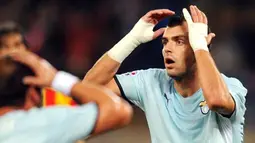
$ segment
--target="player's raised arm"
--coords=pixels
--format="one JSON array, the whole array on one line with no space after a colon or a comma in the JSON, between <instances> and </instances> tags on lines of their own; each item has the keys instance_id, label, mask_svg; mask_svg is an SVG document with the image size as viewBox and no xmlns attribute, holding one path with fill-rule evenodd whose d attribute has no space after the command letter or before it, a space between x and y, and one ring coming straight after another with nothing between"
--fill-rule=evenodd
<instances>
[{"instance_id":1,"label":"player's raised arm","mask_svg":"<svg viewBox=\"0 0 255 143\"><path fill-rule=\"evenodd\" d=\"M163 34L164 30L164 28L162 28L154 32L153 29L156 24L161 20L167 17L174 14L174 12L167 9L160 9L158 10L153 10L149 12L140 19L129 33L121 40L111 49L99 59L96 63L89 71L86 75L83 81L89 81L98 84L102 85L106 85L112 89L115 93L120 94L118 89L114 80L112 80L124 59L129 56L133 50L141 44L152 40Z\"/></svg>"},{"instance_id":2,"label":"player's raised arm","mask_svg":"<svg viewBox=\"0 0 255 143\"><path fill-rule=\"evenodd\" d=\"M132 113L132 109L129 104L113 93L105 88L91 84L87 82L81 83L78 78L66 72L58 71L47 62L34 54L30 52L26 51L16 51L10 55L13 59L24 64L28 66L35 72L35 76L25 77L23 82L26 84L31 85L42 87L46 86L47 87L51 86L56 89L60 91L65 93L66 95L70 95L81 103L84 104L91 102L96 102L98 109L98 113L95 126L94 127L93 134L95 134L108 130L117 128L123 126L127 124L131 121ZM85 113L81 113L80 116L81 116ZM83 118L89 118L88 116Z\"/></svg>"},{"instance_id":3,"label":"player's raised arm","mask_svg":"<svg viewBox=\"0 0 255 143\"><path fill-rule=\"evenodd\" d=\"M195 6L190 6L191 16L186 9L183 10L184 16L187 22L189 31L189 41L194 52L196 60L199 77L201 88L202 86L203 93L207 103L210 109L224 115L230 115L234 112L235 108L235 103L222 77L216 66L214 61L209 52L207 45L207 41L212 39L215 35L212 33L208 35L207 16Z\"/></svg>"}]
</instances>

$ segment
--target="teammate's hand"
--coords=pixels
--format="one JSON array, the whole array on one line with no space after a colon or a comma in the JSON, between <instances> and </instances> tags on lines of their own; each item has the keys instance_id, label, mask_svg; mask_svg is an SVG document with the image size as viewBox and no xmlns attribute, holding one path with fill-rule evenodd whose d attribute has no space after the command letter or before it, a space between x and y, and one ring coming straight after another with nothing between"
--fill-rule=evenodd
<instances>
[{"instance_id":1,"label":"teammate's hand","mask_svg":"<svg viewBox=\"0 0 255 143\"><path fill-rule=\"evenodd\" d=\"M129 34L136 38L136 39L139 43L139 44L148 42L152 40L157 38L158 36L162 35L165 29L166 28L162 28L154 32L153 29L156 24L158 24L158 22L167 17L174 14L175 12L172 11L167 9L160 9L156 10L153 10L144 15L136 24L130 32Z\"/></svg>"},{"instance_id":2,"label":"teammate's hand","mask_svg":"<svg viewBox=\"0 0 255 143\"><path fill-rule=\"evenodd\" d=\"M185 7L183 10L183 13L186 21L188 25L189 33L189 41L191 46L194 51L199 50L204 50L208 51L208 47L207 46L215 36L215 34L213 33L209 33L208 35L208 23L206 15L195 6L190 5L191 16Z\"/></svg>"},{"instance_id":3,"label":"teammate's hand","mask_svg":"<svg viewBox=\"0 0 255 143\"><path fill-rule=\"evenodd\" d=\"M57 72L57 71L49 62L44 59L41 58L35 54L29 51L25 51L17 50L9 54L12 59L26 65L32 69L34 71L35 75L36 76L28 76L23 79L24 84L37 86L44 87L50 87L53 80Z\"/></svg>"}]
</instances>

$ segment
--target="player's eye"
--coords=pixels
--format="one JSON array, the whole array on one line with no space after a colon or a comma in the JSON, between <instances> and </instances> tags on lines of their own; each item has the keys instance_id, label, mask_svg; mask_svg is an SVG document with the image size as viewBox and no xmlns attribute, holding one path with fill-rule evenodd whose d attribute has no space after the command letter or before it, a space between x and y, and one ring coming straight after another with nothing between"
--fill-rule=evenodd
<instances>
[{"instance_id":1,"label":"player's eye","mask_svg":"<svg viewBox=\"0 0 255 143\"><path fill-rule=\"evenodd\" d=\"M165 46L167 44L168 40L167 39L162 39L161 41L163 46L164 45Z\"/></svg>"},{"instance_id":2,"label":"player's eye","mask_svg":"<svg viewBox=\"0 0 255 143\"><path fill-rule=\"evenodd\" d=\"M178 39L177 38L176 43L178 46L183 46L181 45L185 44L185 41L182 39Z\"/></svg>"}]
</instances>

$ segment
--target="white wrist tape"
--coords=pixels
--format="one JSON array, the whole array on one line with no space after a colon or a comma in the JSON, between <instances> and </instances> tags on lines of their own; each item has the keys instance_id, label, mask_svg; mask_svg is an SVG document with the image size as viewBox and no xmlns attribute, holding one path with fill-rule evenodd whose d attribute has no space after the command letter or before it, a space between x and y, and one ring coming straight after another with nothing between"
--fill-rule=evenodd
<instances>
[{"instance_id":1,"label":"white wrist tape","mask_svg":"<svg viewBox=\"0 0 255 143\"><path fill-rule=\"evenodd\" d=\"M189 41L192 48L194 52L198 50L202 50L209 51L207 44L206 37L208 33L208 28L207 24L201 23L194 23L191 17L191 16L186 8L184 8L183 11L184 16L186 21L188 25L189 35Z\"/></svg>"},{"instance_id":2,"label":"white wrist tape","mask_svg":"<svg viewBox=\"0 0 255 143\"><path fill-rule=\"evenodd\" d=\"M154 34L153 29L155 25L151 23L149 23L147 22L142 19L140 19L135 25L132 30L131 30L129 34L134 37L137 41L141 43L145 43L149 41L153 40L153 36Z\"/></svg>"},{"instance_id":3,"label":"white wrist tape","mask_svg":"<svg viewBox=\"0 0 255 143\"><path fill-rule=\"evenodd\" d=\"M73 75L66 72L60 71L59 71L54 78L52 83L52 87L56 90L61 92L65 94L66 95L70 95L71 90L74 85L75 84L80 80L75 76L73 76Z\"/></svg>"},{"instance_id":4,"label":"white wrist tape","mask_svg":"<svg viewBox=\"0 0 255 143\"><path fill-rule=\"evenodd\" d=\"M209 51L207 44L206 37L208 33L208 26L206 24L200 23L194 23L189 27L191 27L189 32L190 35L189 38L191 46L194 52L198 50L202 50Z\"/></svg>"},{"instance_id":5,"label":"white wrist tape","mask_svg":"<svg viewBox=\"0 0 255 143\"><path fill-rule=\"evenodd\" d=\"M128 34L123 38L123 39L116 44L113 48L108 51L108 56L109 56L114 60L120 63L122 63L125 59L125 58L129 56L134 49L139 45L141 44L133 37Z\"/></svg>"},{"instance_id":6,"label":"white wrist tape","mask_svg":"<svg viewBox=\"0 0 255 143\"><path fill-rule=\"evenodd\" d=\"M152 40L153 38L153 33L154 35L153 29L155 25L151 23L148 23L141 19L140 19L129 33L121 40L111 49L108 51L108 55L114 60L120 63L122 63L125 59L126 57L130 55L133 50L141 44Z\"/></svg>"}]
</instances>

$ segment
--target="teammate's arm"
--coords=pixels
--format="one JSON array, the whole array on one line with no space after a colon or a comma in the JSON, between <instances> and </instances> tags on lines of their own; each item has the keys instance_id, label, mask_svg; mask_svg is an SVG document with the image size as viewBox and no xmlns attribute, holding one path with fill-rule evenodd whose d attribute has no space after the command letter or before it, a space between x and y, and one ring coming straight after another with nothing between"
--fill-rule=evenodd
<instances>
[{"instance_id":1,"label":"teammate's arm","mask_svg":"<svg viewBox=\"0 0 255 143\"><path fill-rule=\"evenodd\" d=\"M128 124L131 120L132 116L132 107L125 101L119 97L117 96L108 89L88 83L88 82L84 83L78 82L80 83L75 84L72 89L71 92L71 96L82 103L95 102L98 106L99 112L96 124L94 130L93 129L93 134L95 134L112 129L118 128Z\"/></svg>"},{"instance_id":2,"label":"teammate's arm","mask_svg":"<svg viewBox=\"0 0 255 143\"><path fill-rule=\"evenodd\" d=\"M91 102L96 102L98 109L98 114L95 126L94 127L93 134L96 134L105 131L123 126L127 124L131 121L132 113L132 109L129 104L109 90L105 88L91 84L87 82L82 83L75 77L67 73L63 72L59 72L46 61L42 59L34 54L28 51L15 51L15 53L11 53L11 57L17 61L27 65L35 72L35 76L25 78L24 83L26 84L43 87L48 87L52 85L54 88L58 88L59 91L65 92L66 95L70 95L81 103L84 104ZM80 116L86 116L83 118L91 118L81 113ZM73 120L75 121L75 117Z\"/></svg>"},{"instance_id":3,"label":"teammate's arm","mask_svg":"<svg viewBox=\"0 0 255 143\"><path fill-rule=\"evenodd\" d=\"M189 32L189 39L191 46L194 51L200 82L203 92L206 101L210 109L224 115L230 115L234 112L235 108L235 103L220 73L217 68L213 59L211 56L207 46L207 40L211 40L215 35L211 33L207 36L207 19L204 13L199 10L196 6L190 6L191 16L192 14L192 20L190 15L186 9L184 9L184 15L186 20L188 24Z\"/></svg>"},{"instance_id":4,"label":"teammate's arm","mask_svg":"<svg viewBox=\"0 0 255 143\"><path fill-rule=\"evenodd\" d=\"M145 15L139 20L131 31L120 41L111 49L99 59L96 63L89 71L86 75L83 80L83 82L88 81L89 81L96 84L104 85L109 88L118 95L120 95L121 94L119 89L114 79L113 78L120 66L124 59L137 47L141 44L152 40L163 34L164 30L164 28L162 28L154 32L153 31L154 26L161 20L170 15L174 15L174 12L166 9L161 9L157 10L153 10L149 12Z\"/></svg>"}]
</instances>

